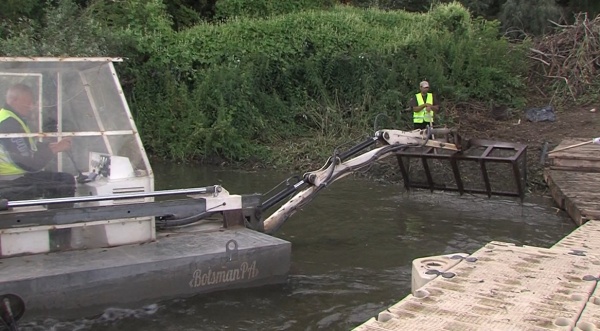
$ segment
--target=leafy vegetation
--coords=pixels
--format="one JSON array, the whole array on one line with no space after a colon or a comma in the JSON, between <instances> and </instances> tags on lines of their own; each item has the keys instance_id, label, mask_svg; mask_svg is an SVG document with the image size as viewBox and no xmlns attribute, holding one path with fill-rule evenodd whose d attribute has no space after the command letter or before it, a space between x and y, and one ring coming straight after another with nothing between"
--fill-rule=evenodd
<instances>
[{"instance_id":1,"label":"leafy vegetation","mask_svg":"<svg viewBox=\"0 0 600 331\"><path fill-rule=\"evenodd\" d=\"M318 135L335 139L371 129L375 115L382 113L398 120L398 124L407 128L411 122L398 116L420 81L426 78L434 81L441 97L455 100L488 99L503 103L518 104L524 65L523 47L510 47L507 41L499 37L497 23L471 19L467 11L458 4L438 6L427 15L340 7L325 11L305 11L264 19L239 18L219 25L201 24L173 35L172 39L143 64L144 70L137 71L132 91L142 132L152 132L153 139L146 140L153 152L164 157L187 158L215 155L228 159L246 159L253 155L265 155L267 146L282 140ZM153 134L158 120L160 140ZM146 76L149 72L159 75L150 81ZM148 85L158 78L162 86Z\"/></svg>"},{"instance_id":2,"label":"leafy vegetation","mask_svg":"<svg viewBox=\"0 0 600 331\"><path fill-rule=\"evenodd\" d=\"M215 18L223 20L232 18L241 17L263 18L278 15L300 11L314 9L325 9L334 5L334 0L307 0L285 1L259 0L220 0L215 3Z\"/></svg>"},{"instance_id":3,"label":"leafy vegetation","mask_svg":"<svg viewBox=\"0 0 600 331\"><path fill-rule=\"evenodd\" d=\"M550 22L559 22L561 15L560 7L556 4L554 0L530 0L526 1L516 0L507 0L500 15L500 19L503 23L503 27L507 32L507 34L515 38L524 38L529 33L536 35L542 35L550 31L552 27Z\"/></svg>"},{"instance_id":4,"label":"leafy vegetation","mask_svg":"<svg viewBox=\"0 0 600 331\"><path fill-rule=\"evenodd\" d=\"M47 0L43 6L33 0L28 0L20 10L12 1L1 4L0 9L10 9L14 17L3 25L0 53L6 56L122 56L127 60L117 68L147 148L154 156L179 160L197 160L217 158L234 161L272 160L272 145L297 145L295 160L304 158L314 145L306 142L312 139L335 144L372 131L375 117L383 113L394 126L405 129L410 127L410 112L404 111L420 80L428 79L440 98L457 102L482 101L511 106L523 105L524 81L528 68L527 51L528 41L512 44L505 38L499 21L474 18L470 11L458 2L439 4L431 7L429 2L387 1L388 6L415 5L419 10L431 9L425 13L336 5L331 1L317 0L278 2L265 0L173 1L150 0L102 1ZM469 2L477 12L486 13L503 6L492 0ZM440 122L452 123L453 115L441 109ZM519 0L500 1L505 5Z\"/></svg>"}]
</instances>

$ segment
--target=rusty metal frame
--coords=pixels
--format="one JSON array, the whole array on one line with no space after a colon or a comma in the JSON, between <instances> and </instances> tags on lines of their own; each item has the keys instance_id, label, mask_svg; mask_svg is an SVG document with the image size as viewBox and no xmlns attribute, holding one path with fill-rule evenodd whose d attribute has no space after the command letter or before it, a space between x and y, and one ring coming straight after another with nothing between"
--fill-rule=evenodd
<instances>
[{"instance_id":1,"label":"rusty metal frame","mask_svg":"<svg viewBox=\"0 0 600 331\"><path fill-rule=\"evenodd\" d=\"M415 147L409 147L399 150L396 154L401 173L404 181L404 185L407 190L411 188L423 188L432 190L443 190L458 191L461 195L465 193L487 194L489 198L493 195L506 196L515 196L524 199L525 193L525 186L527 179L527 174L526 169L527 159L526 155L527 145L515 143L511 143L477 139L471 139L467 143L468 148L485 148L485 151L480 155L475 156L471 155L467 155L463 152L456 152L452 154L442 154L436 153L436 149L432 147L426 147L415 150ZM512 173L516 186L516 191L493 190L491 184L487 167L487 163L507 163L512 165ZM430 169L428 161L431 159L445 160L450 163L456 187L453 187L434 182ZM459 168L459 162L478 162L485 189L471 188L465 187ZM410 158L417 158L421 160L427 181L427 184L417 183L411 181L408 166L408 162ZM514 152L513 156L507 157L489 156L496 149L505 150L510 150ZM521 174L520 164L524 170Z\"/></svg>"}]
</instances>

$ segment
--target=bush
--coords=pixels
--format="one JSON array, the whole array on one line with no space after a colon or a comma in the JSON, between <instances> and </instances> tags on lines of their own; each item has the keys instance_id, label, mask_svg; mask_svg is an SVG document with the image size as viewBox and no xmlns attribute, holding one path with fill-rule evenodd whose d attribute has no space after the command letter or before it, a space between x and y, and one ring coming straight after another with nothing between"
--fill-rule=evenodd
<instances>
[{"instance_id":1,"label":"bush","mask_svg":"<svg viewBox=\"0 0 600 331\"><path fill-rule=\"evenodd\" d=\"M551 25L550 20L557 22L561 16L561 10L554 0L507 0L501 8L500 17L504 29L509 37L524 39L528 34L539 36L551 31Z\"/></svg>"},{"instance_id":2,"label":"bush","mask_svg":"<svg viewBox=\"0 0 600 331\"><path fill-rule=\"evenodd\" d=\"M22 17L7 24L5 33L8 37L0 40L0 52L5 56L101 56L107 54L105 35L100 34L99 24L95 19L81 10L73 1L61 1L55 6L47 5L41 22Z\"/></svg>"},{"instance_id":3,"label":"bush","mask_svg":"<svg viewBox=\"0 0 600 331\"><path fill-rule=\"evenodd\" d=\"M437 6L429 14L414 14L340 7L327 11L297 12L264 20L242 18L218 25L203 24L179 33L145 65L153 72L168 71L158 80L173 86L171 94L162 94L144 83L134 86L137 108L143 101L145 109L150 109L153 100L159 95L163 106L154 110L158 112L185 107L184 116L162 116L159 124L165 131L151 150L166 157L191 158L212 154L231 159L244 159L254 154L266 152L252 147L256 144L266 146L280 140L315 134L334 138L371 130L374 117L380 113L403 120L410 119L399 115L408 100L417 90L418 82L425 78L431 81L439 97L456 101L480 100L513 105L522 103L521 75L526 69L524 47L511 47L507 41L499 36L499 23L478 19L472 20L467 10L457 3ZM155 116L141 116L142 132L151 131L156 124ZM156 81L140 71L137 81ZM177 134L168 128L184 126ZM403 122L401 126L408 128L411 123Z\"/></svg>"},{"instance_id":4,"label":"bush","mask_svg":"<svg viewBox=\"0 0 600 331\"><path fill-rule=\"evenodd\" d=\"M275 15L286 14L299 11L314 9L325 9L330 7L334 4L334 0L307 0L285 1L263 0L220 0L216 2L215 9L217 19L225 20L231 18L241 17L258 18L264 18Z\"/></svg>"},{"instance_id":5,"label":"bush","mask_svg":"<svg viewBox=\"0 0 600 331\"><path fill-rule=\"evenodd\" d=\"M100 1L72 21L91 28L85 32L71 31L70 39L85 35L89 43L71 45L69 40L29 51L28 56L47 48L49 55L98 55L117 51L128 59L118 69L144 141L150 151L156 156L184 160L215 157L241 161L252 157L267 158L267 147L279 141L288 141L305 136L329 137L333 140L372 131L373 120L380 113L386 114L403 128L411 127L410 112L402 114L408 100L418 89L418 81L428 79L440 99L458 101L480 100L504 104L518 104L522 99L521 74L526 71L524 45L512 46L500 36L498 23L471 18L468 11L458 2L436 6L427 14L336 6L329 10L304 10L262 19L242 17L218 24L201 24L176 33L161 1L132 0L118 5ZM33 30L3 41L3 46L32 45L43 31ZM271 12L291 10L290 4L265 1ZM58 29L67 16L57 15L51 27ZM89 41L92 35L102 36L101 43ZM307 0L304 5L321 2Z\"/></svg>"}]
</instances>

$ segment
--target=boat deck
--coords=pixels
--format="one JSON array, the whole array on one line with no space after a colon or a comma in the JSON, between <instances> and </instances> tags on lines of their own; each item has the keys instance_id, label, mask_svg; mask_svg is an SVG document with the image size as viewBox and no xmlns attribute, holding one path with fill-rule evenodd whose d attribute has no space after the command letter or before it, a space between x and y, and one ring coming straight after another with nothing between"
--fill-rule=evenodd
<instances>
[{"instance_id":1,"label":"boat deck","mask_svg":"<svg viewBox=\"0 0 600 331\"><path fill-rule=\"evenodd\" d=\"M42 254L2 259L0 263L0 293L13 293L24 299L27 310L26 318L49 316L54 318L86 316L99 313L105 308L117 305L121 307L137 307L141 303L155 302L159 300L215 291L258 286L285 282L290 266L291 246L289 242L245 228L239 228L220 231L162 234L155 242L110 248Z\"/></svg>"}]
</instances>

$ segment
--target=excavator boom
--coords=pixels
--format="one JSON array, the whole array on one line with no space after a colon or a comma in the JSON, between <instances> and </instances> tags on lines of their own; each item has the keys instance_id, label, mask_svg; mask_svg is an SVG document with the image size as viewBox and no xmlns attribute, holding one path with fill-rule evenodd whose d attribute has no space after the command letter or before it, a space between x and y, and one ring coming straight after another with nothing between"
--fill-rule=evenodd
<instances>
[{"instance_id":1,"label":"excavator boom","mask_svg":"<svg viewBox=\"0 0 600 331\"><path fill-rule=\"evenodd\" d=\"M333 182L363 168L398 152L408 147L422 147L426 146L454 151L459 151L461 147L456 144L430 139L434 134L443 135L452 134L453 130L445 129L432 129L408 131L392 130L378 130L373 137L351 149L352 153L346 153L346 155L358 153L362 149L366 148L377 142L382 142L383 146L373 149L348 160L336 155L329 159L323 167L317 171L307 172L300 183L294 186L300 188L305 184L303 189L293 196L284 204L264 221L264 232L274 234L287 219L291 216L300 208L310 202L319 191Z\"/></svg>"}]
</instances>

